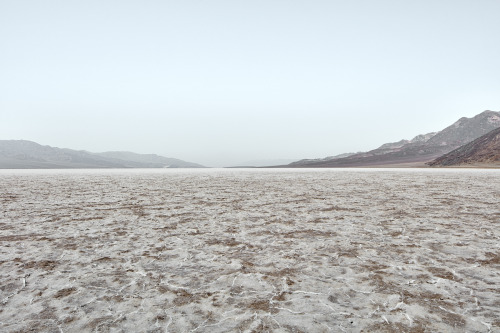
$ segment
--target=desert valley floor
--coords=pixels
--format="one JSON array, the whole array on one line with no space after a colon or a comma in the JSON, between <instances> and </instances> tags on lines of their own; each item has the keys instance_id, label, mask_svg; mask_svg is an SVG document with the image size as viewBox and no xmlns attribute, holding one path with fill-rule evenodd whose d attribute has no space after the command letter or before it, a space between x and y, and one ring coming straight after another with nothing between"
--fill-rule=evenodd
<instances>
[{"instance_id":1,"label":"desert valley floor","mask_svg":"<svg viewBox=\"0 0 500 333\"><path fill-rule=\"evenodd\" d=\"M500 332L500 170L427 169L289 170L186 169L180 170L0 170L0 332L412 332Z\"/></svg>"}]
</instances>

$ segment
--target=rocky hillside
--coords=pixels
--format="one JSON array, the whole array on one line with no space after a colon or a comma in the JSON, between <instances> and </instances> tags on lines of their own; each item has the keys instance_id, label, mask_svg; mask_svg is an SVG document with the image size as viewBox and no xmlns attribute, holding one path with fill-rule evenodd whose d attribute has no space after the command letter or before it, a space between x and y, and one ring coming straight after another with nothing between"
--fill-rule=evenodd
<instances>
[{"instance_id":1,"label":"rocky hillside","mask_svg":"<svg viewBox=\"0 0 500 333\"><path fill-rule=\"evenodd\" d=\"M156 155L147 155L124 152L93 153L85 151L80 151L69 149L64 149L48 146L44 146L31 141L21 140L0 140L0 169L16 168L107 168L149 168L182 167L190 168L197 167L203 167L200 165L176 159L168 158Z\"/></svg>"},{"instance_id":2,"label":"rocky hillside","mask_svg":"<svg viewBox=\"0 0 500 333\"><path fill-rule=\"evenodd\" d=\"M465 145L458 148L428 163L431 166L447 166L470 165L487 164L500 165L500 127Z\"/></svg>"},{"instance_id":3,"label":"rocky hillside","mask_svg":"<svg viewBox=\"0 0 500 333\"><path fill-rule=\"evenodd\" d=\"M376 149L367 152L359 153L347 157L334 159L305 160L301 163L296 163L288 165L288 167L356 167L401 164L407 163L428 162L461 146L466 144L500 126L500 112L492 111L485 111L471 118L462 117L453 124L442 130L436 133L430 133L417 136L411 140L402 140L397 142L385 144Z\"/></svg>"},{"instance_id":4,"label":"rocky hillside","mask_svg":"<svg viewBox=\"0 0 500 333\"><path fill-rule=\"evenodd\" d=\"M432 137L436 134L436 132L432 132L430 133L418 135L412 139L410 140L406 140L404 139L397 142L384 144L377 149L395 149L400 148L408 144L415 143L424 143L426 142Z\"/></svg>"}]
</instances>

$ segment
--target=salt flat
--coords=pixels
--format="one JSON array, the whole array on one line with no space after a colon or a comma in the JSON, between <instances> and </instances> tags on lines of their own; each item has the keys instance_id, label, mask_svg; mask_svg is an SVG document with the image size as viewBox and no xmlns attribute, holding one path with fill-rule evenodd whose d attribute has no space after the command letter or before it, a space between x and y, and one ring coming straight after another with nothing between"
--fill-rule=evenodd
<instances>
[{"instance_id":1,"label":"salt flat","mask_svg":"<svg viewBox=\"0 0 500 333\"><path fill-rule=\"evenodd\" d=\"M267 332L500 332L500 170L361 169L357 170L235 170L204 169L195 170L2 170L0 176L0 332Z\"/></svg>"}]
</instances>

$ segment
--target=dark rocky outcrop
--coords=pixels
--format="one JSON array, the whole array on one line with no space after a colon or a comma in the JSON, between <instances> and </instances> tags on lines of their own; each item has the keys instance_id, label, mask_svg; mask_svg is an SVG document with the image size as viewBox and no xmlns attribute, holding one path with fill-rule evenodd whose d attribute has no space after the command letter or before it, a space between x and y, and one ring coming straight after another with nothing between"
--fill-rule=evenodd
<instances>
[{"instance_id":1,"label":"dark rocky outcrop","mask_svg":"<svg viewBox=\"0 0 500 333\"><path fill-rule=\"evenodd\" d=\"M449 166L470 165L489 164L500 165L500 128L497 128L471 142L456 149L428 163L431 166Z\"/></svg>"}]
</instances>

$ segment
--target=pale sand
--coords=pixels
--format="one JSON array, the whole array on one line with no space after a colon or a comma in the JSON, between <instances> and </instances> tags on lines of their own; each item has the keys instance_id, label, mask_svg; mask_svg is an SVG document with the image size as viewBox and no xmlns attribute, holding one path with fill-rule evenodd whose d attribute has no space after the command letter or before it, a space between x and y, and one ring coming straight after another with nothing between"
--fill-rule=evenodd
<instances>
[{"instance_id":1,"label":"pale sand","mask_svg":"<svg viewBox=\"0 0 500 333\"><path fill-rule=\"evenodd\" d=\"M9 332L311 332L500 332L500 170L372 170L255 170L1 171L0 179L0 331Z\"/></svg>"}]
</instances>

